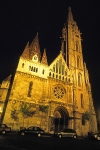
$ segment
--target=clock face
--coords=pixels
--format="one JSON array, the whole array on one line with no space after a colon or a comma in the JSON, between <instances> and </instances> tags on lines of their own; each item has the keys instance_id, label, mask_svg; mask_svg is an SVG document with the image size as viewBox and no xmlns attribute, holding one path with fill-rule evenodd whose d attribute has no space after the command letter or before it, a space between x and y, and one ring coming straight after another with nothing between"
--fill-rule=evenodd
<instances>
[{"instance_id":1,"label":"clock face","mask_svg":"<svg viewBox=\"0 0 100 150\"><path fill-rule=\"evenodd\" d=\"M64 97L65 93L65 89L61 86L57 85L59 86L54 87L53 91L53 95L58 99L62 99Z\"/></svg>"}]
</instances>

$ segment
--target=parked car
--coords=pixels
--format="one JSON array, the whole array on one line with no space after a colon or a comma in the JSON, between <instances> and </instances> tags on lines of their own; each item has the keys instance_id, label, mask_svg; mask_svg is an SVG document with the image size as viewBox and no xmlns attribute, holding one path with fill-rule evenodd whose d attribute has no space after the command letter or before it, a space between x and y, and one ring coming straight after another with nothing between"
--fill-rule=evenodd
<instances>
[{"instance_id":1,"label":"parked car","mask_svg":"<svg viewBox=\"0 0 100 150\"><path fill-rule=\"evenodd\" d=\"M41 135L45 134L45 131L39 127L35 126L30 126L30 127L22 129L19 129L21 130L17 133L22 136L27 135L35 135L39 137L41 137Z\"/></svg>"},{"instance_id":2,"label":"parked car","mask_svg":"<svg viewBox=\"0 0 100 150\"><path fill-rule=\"evenodd\" d=\"M71 137L75 139L77 138L77 134L75 130L71 129L64 129L64 130L56 132L54 132L54 137L60 137L58 138L67 137Z\"/></svg>"},{"instance_id":3,"label":"parked car","mask_svg":"<svg viewBox=\"0 0 100 150\"><path fill-rule=\"evenodd\" d=\"M88 137L92 139L100 140L100 131L96 132L88 132Z\"/></svg>"},{"instance_id":4,"label":"parked car","mask_svg":"<svg viewBox=\"0 0 100 150\"><path fill-rule=\"evenodd\" d=\"M5 134L11 132L11 127L9 127L5 124L0 124L0 134Z\"/></svg>"}]
</instances>

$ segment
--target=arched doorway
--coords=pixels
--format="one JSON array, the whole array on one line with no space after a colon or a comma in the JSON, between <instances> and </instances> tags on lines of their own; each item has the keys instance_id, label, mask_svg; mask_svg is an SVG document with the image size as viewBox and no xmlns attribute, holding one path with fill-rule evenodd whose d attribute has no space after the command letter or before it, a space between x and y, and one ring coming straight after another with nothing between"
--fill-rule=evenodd
<instances>
[{"instance_id":1,"label":"arched doorway","mask_svg":"<svg viewBox=\"0 0 100 150\"><path fill-rule=\"evenodd\" d=\"M61 130L68 127L68 120L69 116L68 112L65 107L61 106L60 106L56 108L54 112L54 123L53 121L54 125L54 130L57 131Z\"/></svg>"}]
</instances>

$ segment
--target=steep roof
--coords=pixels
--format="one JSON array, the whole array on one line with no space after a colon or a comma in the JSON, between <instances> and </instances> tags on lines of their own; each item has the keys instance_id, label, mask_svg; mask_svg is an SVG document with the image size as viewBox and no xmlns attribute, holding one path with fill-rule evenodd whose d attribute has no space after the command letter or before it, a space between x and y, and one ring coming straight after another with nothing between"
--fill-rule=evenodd
<instances>
[{"instance_id":1,"label":"steep roof","mask_svg":"<svg viewBox=\"0 0 100 150\"><path fill-rule=\"evenodd\" d=\"M46 49L44 49L44 50L41 62L43 64L48 65L46 53Z\"/></svg>"},{"instance_id":2,"label":"steep roof","mask_svg":"<svg viewBox=\"0 0 100 150\"><path fill-rule=\"evenodd\" d=\"M29 41L27 44L22 54L22 57L27 59L31 59L32 61L32 58L35 54L38 55L38 61L40 62L41 57L40 48L38 36L38 32L37 34L30 45L29 46Z\"/></svg>"}]
</instances>

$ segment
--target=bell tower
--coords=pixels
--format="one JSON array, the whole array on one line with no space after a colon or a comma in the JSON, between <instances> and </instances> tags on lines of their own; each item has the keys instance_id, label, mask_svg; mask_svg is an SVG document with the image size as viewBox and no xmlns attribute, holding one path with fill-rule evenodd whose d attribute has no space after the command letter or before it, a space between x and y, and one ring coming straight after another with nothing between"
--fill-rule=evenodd
<instances>
[{"instance_id":1,"label":"bell tower","mask_svg":"<svg viewBox=\"0 0 100 150\"><path fill-rule=\"evenodd\" d=\"M82 70L83 68L83 60L82 51L81 40L82 42L81 35L80 30L79 30L76 22L74 21L73 16L71 10L71 9L69 6L68 13L68 17L66 25L65 23L63 28L62 31L62 35L61 39L62 37L61 50L63 55L66 61L67 66L68 64L69 69L76 69L80 67L81 67Z\"/></svg>"},{"instance_id":2,"label":"bell tower","mask_svg":"<svg viewBox=\"0 0 100 150\"><path fill-rule=\"evenodd\" d=\"M68 29L67 38L68 36L67 40L68 38L67 44L68 42L67 48L69 49L65 50L68 52L66 52L68 56L67 59L68 57L68 65L70 69L77 69L81 68L83 71L83 58L82 51L81 40L82 42L81 38L81 34L79 29L78 28L77 24L73 19L73 17L70 6L69 8L68 17L67 27Z\"/></svg>"}]
</instances>

